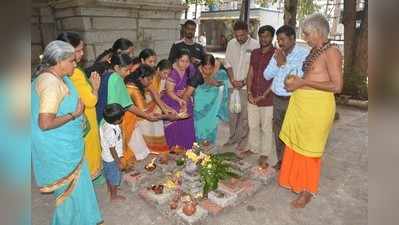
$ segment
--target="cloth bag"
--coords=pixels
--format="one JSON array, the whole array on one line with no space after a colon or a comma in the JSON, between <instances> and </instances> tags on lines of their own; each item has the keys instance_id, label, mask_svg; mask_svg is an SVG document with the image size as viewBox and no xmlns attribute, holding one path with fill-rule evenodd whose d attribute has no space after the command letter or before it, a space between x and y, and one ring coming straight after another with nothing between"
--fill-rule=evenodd
<instances>
[{"instance_id":1,"label":"cloth bag","mask_svg":"<svg viewBox=\"0 0 399 225\"><path fill-rule=\"evenodd\" d=\"M229 108L231 113L240 113L241 111L241 103L239 90L235 89L234 89L230 97L230 103Z\"/></svg>"}]
</instances>

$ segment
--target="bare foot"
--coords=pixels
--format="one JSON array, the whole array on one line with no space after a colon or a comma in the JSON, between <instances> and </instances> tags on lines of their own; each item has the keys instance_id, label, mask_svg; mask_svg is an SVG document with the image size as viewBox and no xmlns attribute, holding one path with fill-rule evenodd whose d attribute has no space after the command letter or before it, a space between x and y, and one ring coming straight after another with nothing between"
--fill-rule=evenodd
<instances>
[{"instance_id":1,"label":"bare foot","mask_svg":"<svg viewBox=\"0 0 399 225\"><path fill-rule=\"evenodd\" d=\"M299 194L298 198L291 203L291 206L295 208L303 208L310 202L312 198L312 194L304 191Z\"/></svg>"},{"instance_id":2,"label":"bare foot","mask_svg":"<svg viewBox=\"0 0 399 225\"><path fill-rule=\"evenodd\" d=\"M117 195L115 196L111 196L111 201L114 202L118 202L126 200L126 197L125 197L121 195Z\"/></svg>"}]
</instances>

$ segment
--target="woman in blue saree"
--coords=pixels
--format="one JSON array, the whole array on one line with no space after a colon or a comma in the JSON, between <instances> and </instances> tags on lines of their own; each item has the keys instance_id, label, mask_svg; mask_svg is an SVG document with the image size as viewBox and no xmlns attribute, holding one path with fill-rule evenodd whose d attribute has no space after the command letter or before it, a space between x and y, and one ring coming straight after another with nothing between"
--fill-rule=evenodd
<instances>
[{"instance_id":1,"label":"woman in blue saree","mask_svg":"<svg viewBox=\"0 0 399 225\"><path fill-rule=\"evenodd\" d=\"M210 143L215 143L217 134L218 125L220 121L228 121L229 116L228 107L228 77L226 71L222 69L219 69L219 65L217 65L214 57L210 54L206 54L203 60L198 68L196 78L189 80L189 86L195 88L195 91L193 95L194 101L194 110L193 110L195 130L196 141L201 142L206 141ZM199 82L194 81L199 79ZM202 78L204 82L201 82Z\"/></svg>"},{"instance_id":2,"label":"woman in blue saree","mask_svg":"<svg viewBox=\"0 0 399 225\"><path fill-rule=\"evenodd\" d=\"M76 65L74 57L74 48L68 43L61 41L53 41L46 46L41 63L36 71L32 82L31 105L32 119L31 123L32 135L32 161L35 178L41 192L48 193L52 192L56 198L56 206L53 217L52 225L94 225L103 223L86 161L84 157L84 147L83 130L85 123L82 115L85 105L79 100L78 94L71 81L66 75L71 75Z\"/></svg>"}]
</instances>

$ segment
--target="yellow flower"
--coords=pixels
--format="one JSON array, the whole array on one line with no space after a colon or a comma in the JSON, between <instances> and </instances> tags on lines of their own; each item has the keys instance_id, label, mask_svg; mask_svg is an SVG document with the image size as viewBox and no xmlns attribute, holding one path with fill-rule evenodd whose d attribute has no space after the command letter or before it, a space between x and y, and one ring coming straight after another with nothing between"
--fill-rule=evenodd
<instances>
[{"instance_id":1,"label":"yellow flower","mask_svg":"<svg viewBox=\"0 0 399 225\"><path fill-rule=\"evenodd\" d=\"M170 189L175 189L176 187L176 185L172 180L168 179L164 184L167 189L172 190Z\"/></svg>"},{"instance_id":2,"label":"yellow flower","mask_svg":"<svg viewBox=\"0 0 399 225\"><path fill-rule=\"evenodd\" d=\"M187 158L193 161L193 162L197 162L198 158L198 157L194 152L189 150L189 151L186 152L186 154Z\"/></svg>"},{"instance_id":3,"label":"yellow flower","mask_svg":"<svg viewBox=\"0 0 399 225\"><path fill-rule=\"evenodd\" d=\"M201 163L202 166L205 166L210 160L210 156L208 155L206 155Z\"/></svg>"},{"instance_id":4,"label":"yellow flower","mask_svg":"<svg viewBox=\"0 0 399 225\"><path fill-rule=\"evenodd\" d=\"M176 179L177 178L181 177L182 173L181 171L177 171L175 174Z\"/></svg>"}]
</instances>

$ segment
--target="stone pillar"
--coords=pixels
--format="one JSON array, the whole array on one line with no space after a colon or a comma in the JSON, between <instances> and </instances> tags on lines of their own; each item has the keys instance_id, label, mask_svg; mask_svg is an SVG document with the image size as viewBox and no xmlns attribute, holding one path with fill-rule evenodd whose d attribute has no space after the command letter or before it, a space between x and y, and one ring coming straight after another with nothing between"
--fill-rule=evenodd
<instances>
[{"instance_id":1,"label":"stone pillar","mask_svg":"<svg viewBox=\"0 0 399 225\"><path fill-rule=\"evenodd\" d=\"M34 0L32 3L31 29L31 58L32 58L31 62L33 66L37 65L39 62L39 56L42 52L46 44L55 39L57 34L56 25L52 11L52 10L48 5L46 0Z\"/></svg>"},{"instance_id":2,"label":"stone pillar","mask_svg":"<svg viewBox=\"0 0 399 225\"><path fill-rule=\"evenodd\" d=\"M160 59L167 57L172 43L178 39L179 35L178 29L182 12L186 8L182 4L180 0L146 0L142 1L138 0L74 0L68 1L60 0L49 3L53 10L54 17L57 32L66 31L74 31L81 34L86 44L85 55L86 63L91 63L94 59L106 49L111 48L113 42L119 38L126 38L132 41L135 46L135 55L138 55L139 51L146 47L153 48L157 53Z\"/></svg>"}]
</instances>

